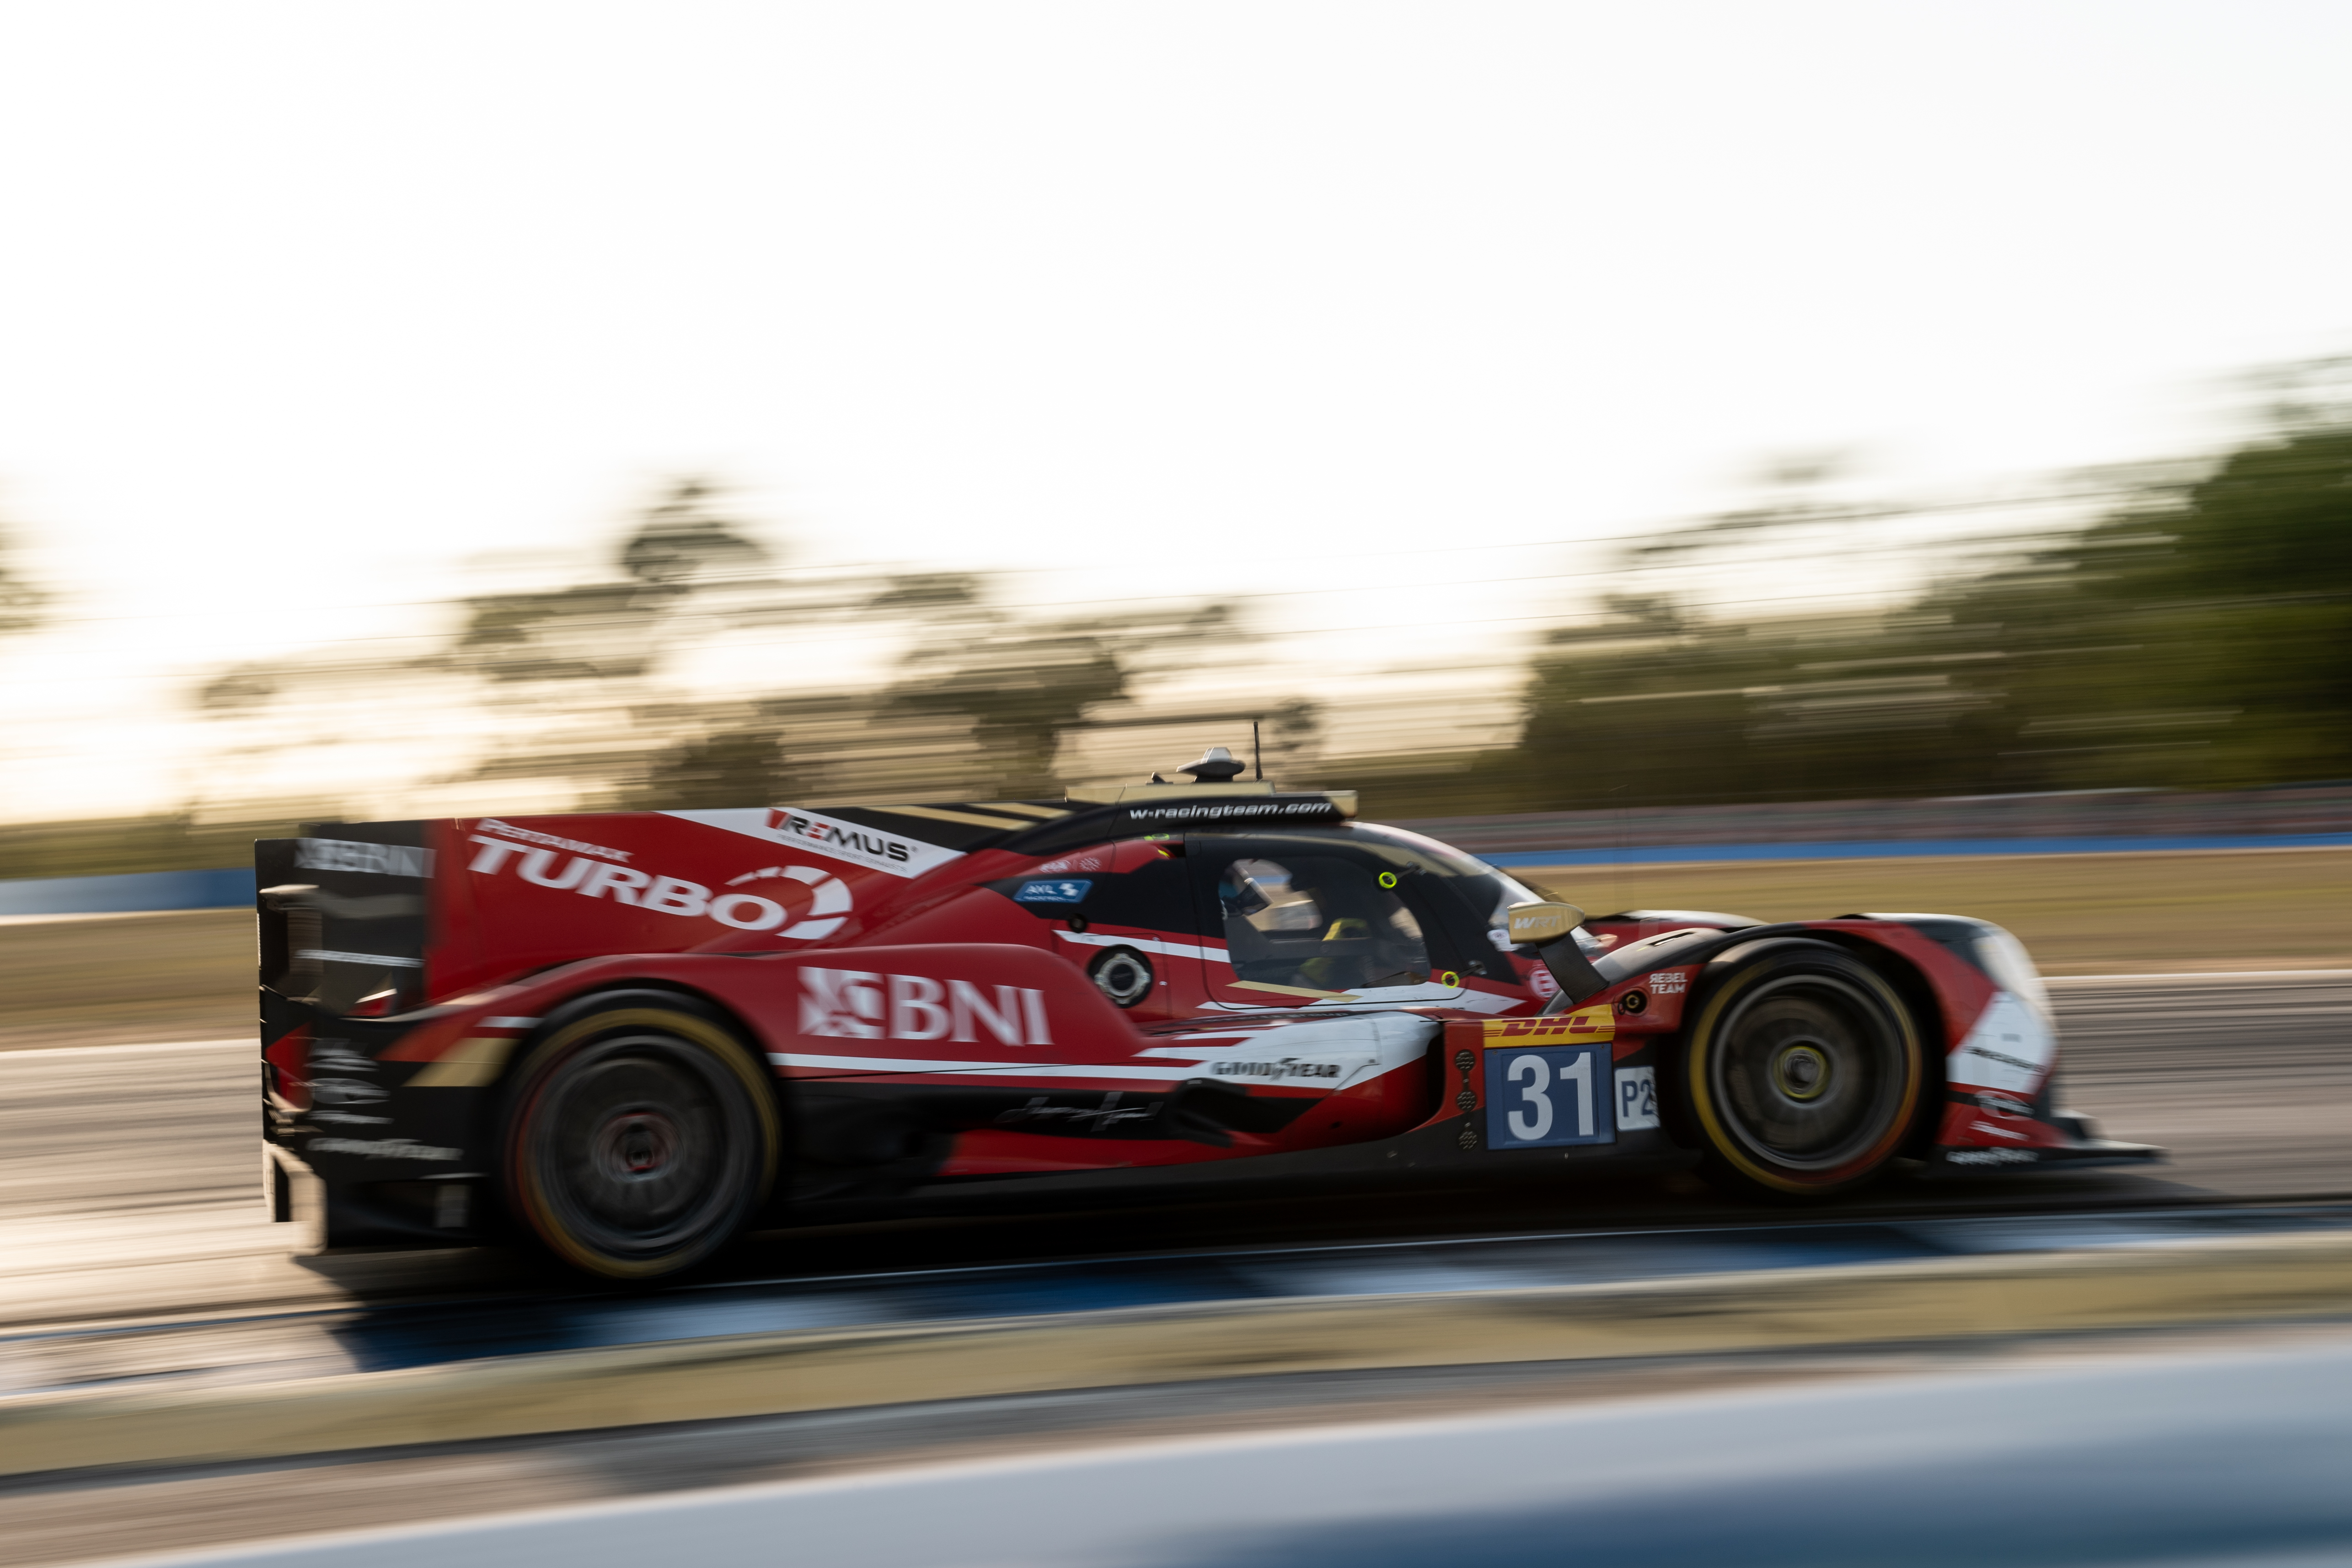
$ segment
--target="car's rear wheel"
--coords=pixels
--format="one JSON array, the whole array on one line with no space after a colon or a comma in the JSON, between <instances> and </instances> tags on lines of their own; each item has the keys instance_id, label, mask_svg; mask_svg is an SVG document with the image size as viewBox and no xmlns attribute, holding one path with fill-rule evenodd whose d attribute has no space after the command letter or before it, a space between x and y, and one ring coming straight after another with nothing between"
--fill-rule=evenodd
<instances>
[{"instance_id":1,"label":"car's rear wheel","mask_svg":"<svg viewBox=\"0 0 2352 1568\"><path fill-rule=\"evenodd\" d=\"M1918 1112L1926 1079L1925 1053L1916 1026L1896 993L1871 969L1833 946L1792 940L1727 955L1701 991L1685 1044L1681 1081L1685 1107L1704 1143L1703 1175L1727 1191L1784 1199L1825 1198L1855 1190L1871 1181L1900 1150Z\"/></svg>"},{"instance_id":2,"label":"car's rear wheel","mask_svg":"<svg viewBox=\"0 0 2352 1568\"><path fill-rule=\"evenodd\" d=\"M781 1155L781 1123L765 1072L725 1023L685 998L629 998L560 1020L529 1054L511 1082L506 1142L506 1186L516 1215L551 1252L575 1267L607 1278L644 1280L673 1273L706 1260L737 1234L766 1199Z\"/></svg>"}]
</instances>

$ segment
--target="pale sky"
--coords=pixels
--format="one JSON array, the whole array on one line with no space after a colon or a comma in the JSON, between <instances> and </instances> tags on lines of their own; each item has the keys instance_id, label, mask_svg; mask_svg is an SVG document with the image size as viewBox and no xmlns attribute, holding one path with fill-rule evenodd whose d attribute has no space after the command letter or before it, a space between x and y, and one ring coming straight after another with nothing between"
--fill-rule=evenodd
<instances>
[{"instance_id":1,"label":"pale sky","mask_svg":"<svg viewBox=\"0 0 2352 1568\"><path fill-rule=\"evenodd\" d=\"M343 634L426 631L409 605L464 591L463 564L488 550L587 549L668 474L707 472L817 559L1080 570L1022 581L1025 599L1355 587L1263 601L1273 626L1355 629L1319 643L1316 668L1365 677L1401 659L1496 659L1599 553L1508 548L1607 537L1731 500L1757 462L1785 451L1850 450L1881 488L1918 494L2215 443L2219 377L2352 344L2350 8L2340 4L1964 3L1017 5L157 4L0 4L0 504L68 599L56 630L0 651L0 816L169 804L192 764L167 676Z\"/></svg>"}]
</instances>

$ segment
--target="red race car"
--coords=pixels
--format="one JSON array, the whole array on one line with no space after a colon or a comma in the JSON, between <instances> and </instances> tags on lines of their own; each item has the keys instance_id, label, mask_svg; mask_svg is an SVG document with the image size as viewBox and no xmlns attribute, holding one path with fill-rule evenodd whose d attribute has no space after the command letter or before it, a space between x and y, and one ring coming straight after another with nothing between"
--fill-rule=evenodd
<instances>
[{"instance_id":1,"label":"red race car","mask_svg":"<svg viewBox=\"0 0 2352 1568\"><path fill-rule=\"evenodd\" d=\"M310 1190L329 1243L530 1237L583 1270L637 1280L691 1267L759 1219L982 1181L1148 1187L1245 1170L1258 1176L1694 1165L1727 1188L1788 1198L1855 1190L1899 1156L1955 1167L2014 1168L2155 1157L2157 1150L2096 1140L2051 1097L2056 1041L2040 982L2021 946L1997 926L1952 915L1868 915L1772 925L1720 915L1635 910L1594 920L1433 839L1352 821L1352 796L1213 782L1132 787L1108 798L800 810L766 808L334 825L257 845L267 1195L280 1219Z\"/></svg>"}]
</instances>

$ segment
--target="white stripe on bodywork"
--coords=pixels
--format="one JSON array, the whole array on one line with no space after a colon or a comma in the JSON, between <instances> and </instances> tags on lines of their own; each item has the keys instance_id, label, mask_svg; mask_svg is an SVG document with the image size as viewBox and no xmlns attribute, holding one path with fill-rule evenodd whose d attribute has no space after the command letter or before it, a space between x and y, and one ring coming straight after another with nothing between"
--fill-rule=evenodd
<instances>
[{"instance_id":1,"label":"white stripe on bodywork","mask_svg":"<svg viewBox=\"0 0 2352 1568\"><path fill-rule=\"evenodd\" d=\"M824 1069L874 1074L975 1073L1026 1078L1048 1077L1079 1079L1118 1078L1150 1081L1174 1081L1200 1075L1193 1068L1182 1066L1144 1066L1079 1063L1013 1063L810 1054L795 1052L770 1052L769 1061L779 1067Z\"/></svg>"},{"instance_id":2,"label":"white stripe on bodywork","mask_svg":"<svg viewBox=\"0 0 2352 1568\"><path fill-rule=\"evenodd\" d=\"M1108 935L1100 933L1079 933L1056 928L1055 935L1061 939L1083 945L1106 947L1127 946L1141 951L1171 956L1227 961L1227 949L1221 946L1195 945L1167 941L1162 939Z\"/></svg>"},{"instance_id":3,"label":"white stripe on bodywork","mask_svg":"<svg viewBox=\"0 0 2352 1568\"><path fill-rule=\"evenodd\" d=\"M1299 1011L1371 1006L1401 1006L1436 1003L1482 1014L1501 1012L1524 1004L1527 998L1465 988L1458 990L1431 982L1418 986L1358 990L1342 997L1307 1002ZM1228 1011L1263 1011L1265 1004L1259 1002L1211 1002L1209 1007Z\"/></svg>"},{"instance_id":4,"label":"white stripe on bodywork","mask_svg":"<svg viewBox=\"0 0 2352 1568\"><path fill-rule=\"evenodd\" d=\"M817 831L813 834L772 828L768 808L668 810L664 815L902 878L911 878L962 857L959 852L909 836L795 809L781 808L790 817ZM899 845L907 858L898 861L863 847L866 840Z\"/></svg>"},{"instance_id":5,"label":"white stripe on bodywork","mask_svg":"<svg viewBox=\"0 0 2352 1568\"><path fill-rule=\"evenodd\" d=\"M981 1073L1016 1078L1109 1079L1164 1082L1217 1075L1217 1063L1286 1061L1337 1063L1342 1070L1338 1078L1303 1081L1336 1092L1421 1059L1442 1023L1414 1014L1389 1013L1285 1021L1245 1031L1219 1031L1198 1041L1147 1048L1139 1054L1162 1059L1149 1062L1134 1060L1122 1063L1018 1063L783 1052L770 1052L770 1061L780 1067L876 1074Z\"/></svg>"},{"instance_id":6,"label":"white stripe on bodywork","mask_svg":"<svg viewBox=\"0 0 2352 1568\"><path fill-rule=\"evenodd\" d=\"M2028 1096L2038 1088L2054 1056L2056 1043L2053 1030L2039 1011L2007 991L1997 991L1964 1040L1948 1057L1947 1081L1950 1085L1989 1089Z\"/></svg>"}]
</instances>

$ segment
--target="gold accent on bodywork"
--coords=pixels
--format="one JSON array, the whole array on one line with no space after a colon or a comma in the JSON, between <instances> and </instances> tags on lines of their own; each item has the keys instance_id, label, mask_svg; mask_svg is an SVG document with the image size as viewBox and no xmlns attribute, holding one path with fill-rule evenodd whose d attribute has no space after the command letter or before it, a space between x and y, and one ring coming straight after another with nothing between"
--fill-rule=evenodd
<instances>
[{"instance_id":1,"label":"gold accent on bodywork","mask_svg":"<svg viewBox=\"0 0 2352 1568\"><path fill-rule=\"evenodd\" d=\"M1226 988L1250 990L1288 996L1333 1000L1356 1000L1355 993L1282 985L1272 983L1242 980L1231 982Z\"/></svg>"},{"instance_id":2,"label":"gold accent on bodywork","mask_svg":"<svg viewBox=\"0 0 2352 1568\"><path fill-rule=\"evenodd\" d=\"M1006 831L1028 828L1036 825L1031 821L1013 817L982 815L975 811L963 811L917 806L874 808L877 812L889 815L921 818Z\"/></svg>"},{"instance_id":3,"label":"gold accent on bodywork","mask_svg":"<svg viewBox=\"0 0 2352 1568\"><path fill-rule=\"evenodd\" d=\"M481 1087L495 1081L519 1041L510 1037L477 1037L461 1040L446 1055L430 1063L408 1082L407 1087Z\"/></svg>"}]
</instances>

